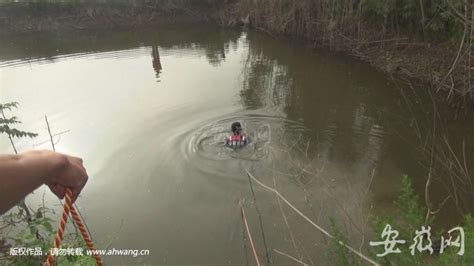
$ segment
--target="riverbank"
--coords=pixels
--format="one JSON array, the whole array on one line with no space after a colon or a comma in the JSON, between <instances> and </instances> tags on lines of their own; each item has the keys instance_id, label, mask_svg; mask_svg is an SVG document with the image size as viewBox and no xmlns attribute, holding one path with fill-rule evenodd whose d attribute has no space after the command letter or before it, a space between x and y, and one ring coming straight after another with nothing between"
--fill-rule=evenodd
<instances>
[{"instance_id":1,"label":"riverbank","mask_svg":"<svg viewBox=\"0 0 474 266\"><path fill-rule=\"evenodd\" d=\"M30 33L51 32L78 32L86 30L131 29L156 28L164 24L181 23L185 22L200 23L209 22L210 16L208 15L212 8L206 6L190 7L168 3L159 5L155 4L132 5L126 4L59 3L11 3L0 5L0 34Z\"/></svg>"},{"instance_id":2,"label":"riverbank","mask_svg":"<svg viewBox=\"0 0 474 266\"><path fill-rule=\"evenodd\" d=\"M362 5L362 1L357 5L328 5L329 1L323 1L319 4L311 0L284 0L280 1L262 0L256 1L237 0L233 1L152 1L125 3L12 3L0 5L0 33L79 32L87 30L129 29L158 28L162 25L179 22L200 23L215 23L226 27L247 26L261 30L273 36L283 35L304 41L315 47L326 47L332 51L345 53L367 62L382 71L394 76L416 82L456 105L465 106L474 99L471 60L471 35L473 27L469 24L463 25L461 18L455 21L442 18L435 14L429 18L431 24L438 25L432 29L424 24L422 29L412 26L408 27L407 23L385 11L381 19L376 11ZM401 11L394 8L395 16Z\"/></svg>"},{"instance_id":3,"label":"riverbank","mask_svg":"<svg viewBox=\"0 0 474 266\"><path fill-rule=\"evenodd\" d=\"M362 59L382 71L394 76L415 82L424 87L428 87L438 95L454 104L463 106L474 99L471 60L471 38L474 27L470 16L472 7L464 6L466 17L461 17L463 12L456 9L458 6L436 6L437 12L430 13L422 8L424 21L417 17L419 6L407 3L406 6L388 6L388 1L381 1L370 6L371 1L344 1L335 5L335 1L291 0L274 1L268 0L253 1L241 0L236 3L221 10L217 20L223 25L234 25L238 21L244 21L253 27L275 36L284 35L302 40L315 47L324 46L332 51L341 52Z\"/></svg>"}]
</instances>

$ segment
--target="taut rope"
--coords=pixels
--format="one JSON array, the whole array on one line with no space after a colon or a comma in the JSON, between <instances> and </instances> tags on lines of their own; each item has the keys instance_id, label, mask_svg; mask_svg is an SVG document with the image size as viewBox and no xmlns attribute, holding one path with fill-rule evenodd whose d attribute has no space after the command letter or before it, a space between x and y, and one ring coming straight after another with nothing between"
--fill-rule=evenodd
<instances>
[{"instance_id":1,"label":"taut rope","mask_svg":"<svg viewBox=\"0 0 474 266\"><path fill-rule=\"evenodd\" d=\"M59 247L62 241L64 232L68 219L70 212L74 222L77 226L86 244L88 249L91 250L94 257L98 266L102 266L103 265L101 257L96 253L96 249L87 230L86 229L82 220L74 206L72 204L72 191L68 188L66 188L65 203L64 205L60 223L57 230L54 241L53 248L54 249ZM54 261L54 255L50 252L45 262L44 261L44 266L51 266Z\"/></svg>"}]
</instances>

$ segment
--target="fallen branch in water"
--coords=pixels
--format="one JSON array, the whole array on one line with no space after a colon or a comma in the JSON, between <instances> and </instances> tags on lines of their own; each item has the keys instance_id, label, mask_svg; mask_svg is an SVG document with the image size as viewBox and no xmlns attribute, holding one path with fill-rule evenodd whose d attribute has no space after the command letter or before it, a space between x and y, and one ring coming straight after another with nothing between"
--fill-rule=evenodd
<instances>
[{"instance_id":1,"label":"fallen branch in water","mask_svg":"<svg viewBox=\"0 0 474 266\"><path fill-rule=\"evenodd\" d=\"M276 190L273 188L269 187L261 182L256 178L245 168L245 170L247 173L248 177L264 188L274 193L281 199L292 209L315 228L325 235L330 238L334 238L334 236L333 236L320 226L318 225L306 216L292 204L283 196ZM378 263L346 244L341 241L338 241L338 243L346 248L353 253L359 256L359 257L373 265L379 265Z\"/></svg>"}]
</instances>

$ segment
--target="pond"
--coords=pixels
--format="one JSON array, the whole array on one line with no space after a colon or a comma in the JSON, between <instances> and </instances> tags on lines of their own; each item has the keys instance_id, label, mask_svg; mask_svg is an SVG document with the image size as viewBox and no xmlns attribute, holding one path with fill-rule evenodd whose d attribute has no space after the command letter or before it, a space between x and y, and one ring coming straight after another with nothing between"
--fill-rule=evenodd
<instances>
[{"instance_id":1,"label":"pond","mask_svg":"<svg viewBox=\"0 0 474 266\"><path fill-rule=\"evenodd\" d=\"M267 185L275 188L308 217L329 231L330 217L335 219L351 245L367 249L369 239L373 238L367 223L368 213L393 212L393 202L400 188L402 174L411 176L422 205L430 161L425 155L429 148L434 109L451 118L456 114L449 107L438 104L419 88L388 77L365 63L323 50L311 49L302 44L248 30L228 30L206 25L174 25L159 30L94 32L75 34L20 35L3 37L0 49L0 102L16 101L21 104L14 114L23 122L19 128L39 133L38 138L18 140L18 150L51 148L44 118L47 114L53 133L57 133L57 151L83 156L90 178L77 203L98 246L120 249L150 249L150 255L135 258L115 256L105 258L106 263L197 264L244 264L253 258L244 238L241 205L244 209L259 254L264 261L268 257L277 264L287 265L291 260L273 251L277 250L319 265L326 262L327 239L268 191L255 183L250 186L246 170ZM445 119L442 133L460 162L436 171L440 181L446 172L469 167L463 158L472 158L474 125L458 115L456 119ZM456 193L459 208L454 208L454 200L448 200L435 222L444 228L459 222L459 212L472 210L472 193L439 181L434 181L431 199L439 205L451 191ZM233 121L240 121L253 142L242 150L224 148L223 143ZM31 206L44 201L47 206L60 209L58 200L42 187L26 200ZM0 152L12 152L8 138L1 137ZM448 158L451 152L443 152L439 159ZM290 240L288 227L296 245Z\"/></svg>"}]
</instances>

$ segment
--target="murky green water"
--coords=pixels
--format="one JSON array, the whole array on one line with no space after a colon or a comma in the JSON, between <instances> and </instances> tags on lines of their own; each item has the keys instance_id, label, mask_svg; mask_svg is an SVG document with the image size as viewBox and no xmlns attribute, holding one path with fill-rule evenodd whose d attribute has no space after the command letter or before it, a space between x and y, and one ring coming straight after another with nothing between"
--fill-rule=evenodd
<instances>
[{"instance_id":1,"label":"murky green water","mask_svg":"<svg viewBox=\"0 0 474 266\"><path fill-rule=\"evenodd\" d=\"M329 229L329 217L336 219L352 245L367 247L369 235L366 220L368 212L393 211L392 202L398 191L403 173L410 175L422 200L430 161L426 156L432 130L433 105L429 97L419 90L389 79L366 64L324 51L315 51L282 39L274 39L255 32L224 30L210 26L172 26L156 32L111 32L74 35L27 35L2 37L0 48L0 102L17 101L22 105L15 113L23 122L22 128L39 133L38 139L18 141L19 150L50 148L43 115L48 116L53 132L63 132L57 146L59 151L81 155L84 159L91 178L78 202L99 247L109 246L118 249L150 249L150 255L143 257L108 257L105 261L111 264L243 264L252 259L249 247L244 245L240 203L245 207L259 255L265 260L265 244L272 261L279 265L288 265L291 261L276 253L275 249L317 264L325 263L326 241L321 234L285 206L283 210L297 243L297 252L291 242L276 196L254 184L256 202L252 196L245 168L268 185L275 187L309 217ZM463 188L462 177L449 178L447 169L455 169L457 164L469 166L473 153L473 124L470 118L454 118L454 112L440 104L437 109L445 119L440 127L460 160L452 165L446 160L440 164L433 187L432 199L437 205L450 193L455 194L440 214L437 223L444 227L457 223L460 211L472 210L472 190ZM249 147L237 152L223 148L222 143L233 121L240 121L254 141ZM58 207L58 202L46 189L41 189L27 199L32 206L44 197L48 205ZM1 152L11 152L8 140L2 136L0 143ZM261 213L265 243L263 239L255 202Z\"/></svg>"}]
</instances>

